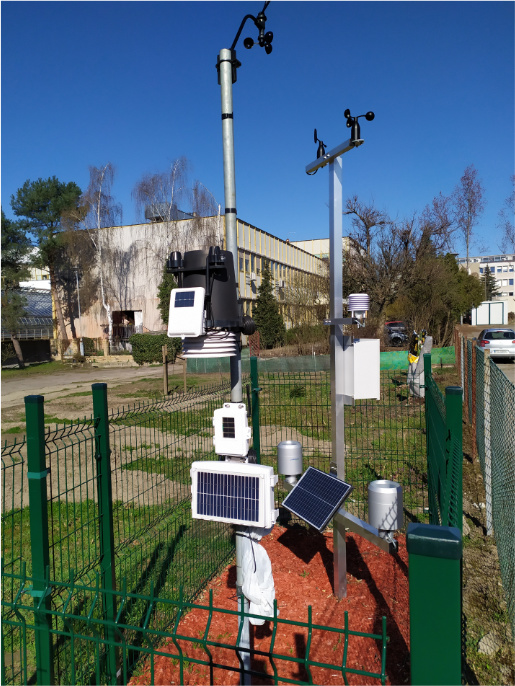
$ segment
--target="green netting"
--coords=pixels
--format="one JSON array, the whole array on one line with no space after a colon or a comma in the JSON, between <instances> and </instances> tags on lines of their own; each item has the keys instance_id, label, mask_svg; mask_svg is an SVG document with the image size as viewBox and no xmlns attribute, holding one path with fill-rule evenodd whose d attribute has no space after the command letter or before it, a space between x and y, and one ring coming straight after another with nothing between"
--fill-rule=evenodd
<instances>
[{"instance_id":1,"label":"green netting","mask_svg":"<svg viewBox=\"0 0 515 686\"><path fill-rule=\"evenodd\" d=\"M265 358L259 358L260 372L313 372L330 371L330 355L309 355L305 356ZM206 373L229 372L229 358L195 359L190 357L187 364L188 373ZM399 370L408 368L407 350L380 353L380 370ZM432 364L455 365L455 349L452 347L434 348L431 353ZM249 349L242 349L242 372L249 372Z\"/></svg>"}]
</instances>

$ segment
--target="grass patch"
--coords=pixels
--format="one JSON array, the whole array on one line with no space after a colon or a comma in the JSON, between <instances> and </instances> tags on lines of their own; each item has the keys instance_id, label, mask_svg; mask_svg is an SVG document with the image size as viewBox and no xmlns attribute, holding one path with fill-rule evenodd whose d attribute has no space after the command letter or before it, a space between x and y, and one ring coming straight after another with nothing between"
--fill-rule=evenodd
<instances>
[{"instance_id":1,"label":"grass patch","mask_svg":"<svg viewBox=\"0 0 515 686\"><path fill-rule=\"evenodd\" d=\"M24 433L26 427L16 426L8 429L2 430L2 434L13 434Z\"/></svg>"},{"instance_id":2,"label":"grass patch","mask_svg":"<svg viewBox=\"0 0 515 686\"><path fill-rule=\"evenodd\" d=\"M1 378L5 380L16 378L22 378L28 376L53 374L60 371L68 370L69 368L67 364L59 361L52 361L28 366L23 369L1 369Z\"/></svg>"}]
</instances>

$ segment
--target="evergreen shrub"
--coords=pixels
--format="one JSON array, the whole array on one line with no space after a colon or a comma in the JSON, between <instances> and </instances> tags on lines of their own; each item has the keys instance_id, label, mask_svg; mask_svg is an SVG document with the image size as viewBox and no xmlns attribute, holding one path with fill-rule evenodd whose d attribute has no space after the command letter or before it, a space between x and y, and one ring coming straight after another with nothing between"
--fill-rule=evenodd
<instances>
[{"instance_id":1,"label":"evergreen shrub","mask_svg":"<svg viewBox=\"0 0 515 686\"><path fill-rule=\"evenodd\" d=\"M162 346L167 344L169 361L173 363L181 349L181 338L169 338L166 333L157 335L151 334L134 334L130 337L129 341L132 347L132 353L134 361L139 365L162 362Z\"/></svg>"}]
</instances>

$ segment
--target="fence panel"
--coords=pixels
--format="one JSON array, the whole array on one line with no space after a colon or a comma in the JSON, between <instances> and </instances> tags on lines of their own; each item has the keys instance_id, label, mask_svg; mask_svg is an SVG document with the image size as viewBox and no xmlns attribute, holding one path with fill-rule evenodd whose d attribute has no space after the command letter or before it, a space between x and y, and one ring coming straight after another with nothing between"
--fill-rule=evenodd
<instances>
[{"instance_id":1,"label":"fence panel","mask_svg":"<svg viewBox=\"0 0 515 686\"><path fill-rule=\"evenodd\" d=\"M129 683L134 662L141 663L137 683L163 683L163 672L170 683L213 683L214 673L226 683L242 672L241 654L245 649L251 652L250 672L246 671L245 680L254 675L262 684L264 680L292 684L323 683L335 676L346 683L354 676L354 683L386 682L386 659L388 639L385 616L380 619L381 632L373 634L352 630L346 612L343 627L334 627L317 624L313 620L312 608L308 608L306 621L293 621L280 616L274 600L274 615L269 619L270 637L265 649L240 647L238 627L245 616L256 617L245 611L215 608L211 591L208 606L186 601L181 591L176 599L159 597L154 594L133 594L126 591L109 592L97 585L87 586L70 583L52 583L55 593L65 600L59 609L45 610L53 626L54 642L63 644L67 657L67 669L62 671L56 683L66 684L105 683L108 678L103 657L107 648L112 647L119 655L121 683ZM27 636L34 637L38 632L30 599L30 578L14 576L11 581L19 588L14 600L2 600L2 604L11 610L9 624ZM119 613L114 621L105 621L97 609L107 603L106 594L119 607L136 604L146 609L144 621L131 622ZM369 671L353 666L353 660L359 659L359 651L369 643L377 658ZM305 642L305 650L283 654L274 647L278 632L290 636L292 646ZM188 628L187 611L199 612L203 617L200 623L205 629L193 636ZM173 625L163 631L159 618L162 614L176 618ZM108 645L106 634L113 637Z\"/></svg>"},{"instance_id":2,"label":"fence panel","mask_svg":"<svg viewBox=\"0 0 515 686\"><path fill-rule=\"evenodd\" d=\"M511 620L513 636L515 643L515 387L501 370L493 361L489 360L490 365L491 449L491 464L492 516L502 578L508 609L508 614Z\"/></svg>"},{"instance_id":3,"label":"fence panel","mask_svg":"<svg viewBox=\"0 0 515 686\"><path fill-rule=\"evenodd\" d=\"M368 484L375 479L392 479L402 483L405 513L409 521L422 521L427 503L424 406L423 401L409 397L407 385L407 372L402 370L383 370L381 374L381 400L355 400L355 406L345 406L346 479L354 486L353 494L346 503L347 509L360 518L367 519ZM283 440L298 440L303 446L304 470L310 465L329 473L332 451L331 430L330 383L329 371L318 372L274 373L259 373L260 401L260 450L262 463L277 466L277 445ZM277 499L280 505L287 492L280 478Z\"/></svg>"}]
</instances>

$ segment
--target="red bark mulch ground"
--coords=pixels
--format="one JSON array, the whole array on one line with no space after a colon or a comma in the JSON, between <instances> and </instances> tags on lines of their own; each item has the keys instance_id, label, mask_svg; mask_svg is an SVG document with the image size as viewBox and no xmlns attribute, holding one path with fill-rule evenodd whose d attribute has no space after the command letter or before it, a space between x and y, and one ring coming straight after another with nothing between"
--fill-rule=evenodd
<instances>
[{"instance_id":1,"label":"red bark mulch ground","mask_svg":"<svg viewBox=\"0 0 515 686\"><path fill-rule=\"evenodd\" d=\"M280 618L303 622L308 622L308 606L312 605L312 623L334 627L344 627L344 612L348 611L350 630L381 635L382 617L386 616L389 641L387 646L386 675L388 684L404 684L409 682L409 623L407 555L404 536L399 536L399 552L394 555L387 554L357 535L347 534L347 598L338 600L333 593L333 540L331 532L320 533L301 527L285 528L277 525L270 535L260 541L271 559ZM214 663L226 664L230 669L213 668L212 675L208 666L194 664L184 665L183 684L239 684L238 662L234 649L210 648ZM348 644L347 667L375 673L381 672L380 643L370 638L351 636ZM314 630L308 659L335 665L341 665L344 647L343 637L331 632ZM279 625L273 650L275 654L304 658L307 644L307 629L286 625ZM214 607L237 610L235 566L230 566L211 583ZM238 631L237 617L214 613L208 639L231 645L235 644ZM181 684L178 659L155 657L154 684ZM183 636L203 637L207 622L207 612L193 609L181 621L177 632ZM308 682L310 677L302 664L275 659L280 684L282 676ZM270 622L261 627L251 627L251 648L265 651L269 649L272 634ZM311 672L314 684L343 684L341 671L312 667ZM207 659L203 648L186 641L179 641L185 654L200 659ZM271 675L274 671L267 657L260 655L252 659L252 668ZM360 675L348 674L350 684L367 684L380 683L377 679ZM146 664L142 675L132 679L130 684L150 684L150 664ZM177 655L177 649L171 639L159 649ZM272 679L253 677L253 684L274 684ZM208 605L207 591L197 603Z\"/></svg>"}]
</instances>

